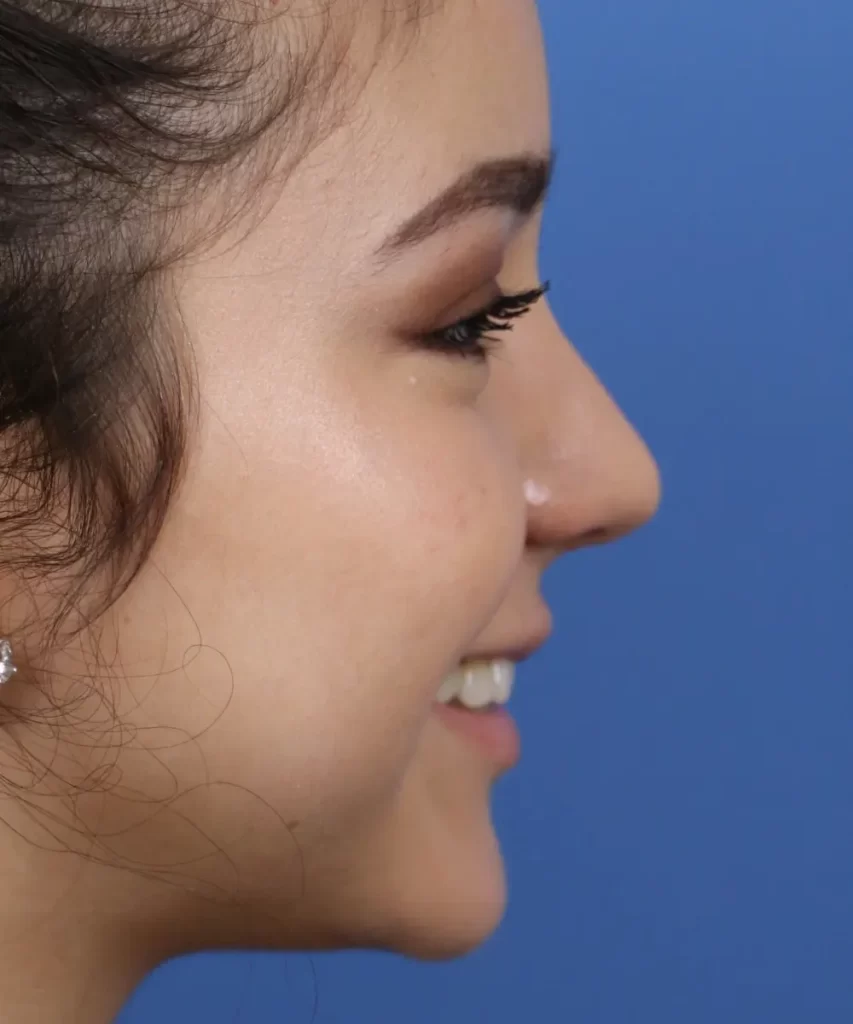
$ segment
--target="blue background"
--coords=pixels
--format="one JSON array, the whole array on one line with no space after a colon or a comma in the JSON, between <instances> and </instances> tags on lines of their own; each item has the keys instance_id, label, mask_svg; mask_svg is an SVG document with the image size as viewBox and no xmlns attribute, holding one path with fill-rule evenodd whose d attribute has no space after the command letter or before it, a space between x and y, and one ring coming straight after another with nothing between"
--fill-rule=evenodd
<instances>
[{"instance_id":1,"label":"blue background","mask_svg":"<svg viewBox=\"0 0 853 1024\"><path fill-rule=\"evenodd\" d=\"M652 1024L850 1024L853 1018L853 647L851 640L853 529L853 4L848 0L543 0L560 162L544 238L544 266L563 325L652 445L664 473L665 501L654 525L614 547L578 554L556 567L545 588L557 614L558 635L522 672L515 705L527 743L523 764L496 789L496 812L510 870L511 908L498 936L474 956L450 965L417 965L384 954L198 956L167 963L138 988L120 1024L311 1022L339 1022Z\"/></svg>"}]
</instances>

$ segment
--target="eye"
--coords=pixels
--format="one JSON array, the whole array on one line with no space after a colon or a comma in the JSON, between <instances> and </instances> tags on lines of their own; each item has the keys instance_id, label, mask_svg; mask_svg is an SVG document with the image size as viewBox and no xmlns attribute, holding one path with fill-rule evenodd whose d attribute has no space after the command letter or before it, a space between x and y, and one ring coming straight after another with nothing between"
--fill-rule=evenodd
<instances>
[{"instance_id":1,"label":"eye","mask_svg":"<svg viewBox=\"0 0 853 1024\"><path fill-rule=\"evenodd\" d=\"M525 315L548 291L550 284L546 283L541 287L517 294L501 295L485 308L448 326L418 337L418 345L424 349L481 361L487 360L490 351L500 344L501 339L493 334L512 330L516 321Z\"/></svg>"}]
</instances>

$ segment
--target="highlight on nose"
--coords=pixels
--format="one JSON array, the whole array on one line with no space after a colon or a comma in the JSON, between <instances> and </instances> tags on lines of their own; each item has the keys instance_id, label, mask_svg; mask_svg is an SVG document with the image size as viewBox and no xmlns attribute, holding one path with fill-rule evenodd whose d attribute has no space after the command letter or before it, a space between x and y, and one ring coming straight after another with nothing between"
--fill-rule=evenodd
<instances>
[{"instance_id":1,"label":"highlight on nose","mask_svg":"<svg viewBox=\"0 0 853 1024\"><path fill-rule=\"evenodd\" d=\"M535 507L540 507L546 505L552 496L551 490L547 486L532 479L525 480L524 487L523 487L525 498L528 504Z\"/></svg>"}]
</instances>

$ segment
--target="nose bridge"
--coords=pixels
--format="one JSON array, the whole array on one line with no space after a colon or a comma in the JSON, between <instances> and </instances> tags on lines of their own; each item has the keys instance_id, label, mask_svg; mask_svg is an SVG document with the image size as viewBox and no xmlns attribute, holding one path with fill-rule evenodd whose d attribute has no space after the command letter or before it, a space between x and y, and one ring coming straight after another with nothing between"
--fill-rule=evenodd
<instances>
[{"instance_id":1,"label":"nose bridge","mask_svg":"<svg viewBox=\"0 0 853 1024\"><path fill-rule=\"evenodd\" d=\"M536 358L536 369L527 380L529 390L524 399L524 453L525 491L528 502L528 543L564 549L612 540L637 528L653 516L659 504L661 488L658 467L649 450L597 377L552 322L536 347L542 358Z\"/></svg>"}]
</instances>

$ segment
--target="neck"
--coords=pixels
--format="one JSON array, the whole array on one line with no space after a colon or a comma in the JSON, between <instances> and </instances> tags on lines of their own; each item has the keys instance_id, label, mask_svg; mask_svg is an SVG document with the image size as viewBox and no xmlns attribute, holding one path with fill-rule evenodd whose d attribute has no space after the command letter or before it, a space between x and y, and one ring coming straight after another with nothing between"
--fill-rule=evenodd
<instances>
[{"instance_id":1,"label":"neck","mask_svg":"<svg viewBox=\"0 0 853 1024\"><path fill-rule=\"evenodd\" d=\"M41 849L3 827L0 840L0 1020L24 1024L111 1024L135 987L158 963L181 950L168 947L167 908L151 883L128 886L127 874L68 854Z\"/></svg>"},{"instance_id":2,"label":"neck","mask_svg":"<svg viewBox=\"0 0 853 1024\"><path fill-rule=\"evenodd\" d=\"M0 968L0 1019L22 1024L112 1024L133 990L147 973L140 960L121 955L110 943L97 943L93 934L84 932L82 938L69 918L59 922L2 922L4 936L2 961Z\"/></svg>"}]
</instances>

